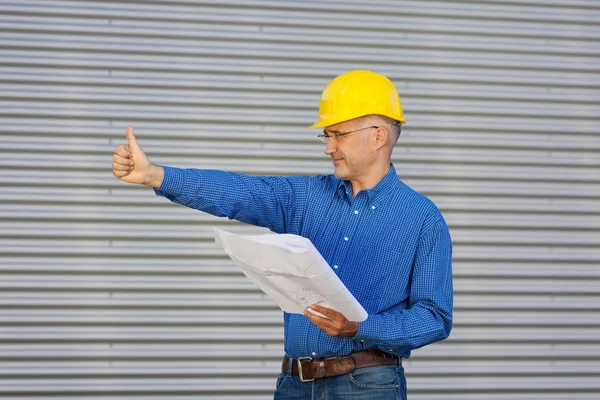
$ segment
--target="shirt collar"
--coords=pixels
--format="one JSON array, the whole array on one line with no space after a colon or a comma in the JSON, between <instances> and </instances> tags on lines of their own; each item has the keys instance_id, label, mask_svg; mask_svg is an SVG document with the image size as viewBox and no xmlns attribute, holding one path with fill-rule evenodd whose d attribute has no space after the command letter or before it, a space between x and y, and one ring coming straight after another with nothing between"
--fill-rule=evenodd
<instances>
[{"instance_id":1,"label":"shirt collar","mask_svg":"<svg viewBox=\"0 0 600 400\"><path fill-rule=\"evenodd\" d=\"M377 202L388 193L390 193L399 181L394 165L390 163L390 169L388 172L373 188L366 190L366 192L372 204ZM352 198L352 187L350 182L338 179L338 191L342 194L346 194L348 198Z\"/></svg>"}]
</instances>

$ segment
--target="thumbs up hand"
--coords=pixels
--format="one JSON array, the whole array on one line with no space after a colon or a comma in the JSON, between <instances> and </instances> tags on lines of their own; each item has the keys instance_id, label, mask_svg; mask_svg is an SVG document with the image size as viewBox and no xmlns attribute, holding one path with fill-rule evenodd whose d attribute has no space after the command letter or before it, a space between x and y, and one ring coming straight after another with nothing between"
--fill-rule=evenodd
<instances>
[{"instance_id":1,"label":"thumbs up hand","mask_svg":"<svg viewBox=\"0 0 600 400\"><path fill-rule=\"evenodd\" d=\"M162 182L164 172L162 167L152 164L139 145L134 134L133 129L130 125L126 130L127 145L120 145L116 147L113 156L113 175L120 180L130 183L137 184L142 184L156 188L158 188Z\"/></svg>"}]
</instances>

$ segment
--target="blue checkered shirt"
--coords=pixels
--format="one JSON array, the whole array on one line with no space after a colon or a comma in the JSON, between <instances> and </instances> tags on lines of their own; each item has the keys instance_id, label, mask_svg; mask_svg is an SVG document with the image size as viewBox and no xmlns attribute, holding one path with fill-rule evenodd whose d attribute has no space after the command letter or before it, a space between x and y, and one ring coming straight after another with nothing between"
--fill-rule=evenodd
<instances>
[{"instance_id":1,"label":"blue checkered shirt","mask_svg":"<svg viewBox=\"0 0 600 400\"><path fill-rule=\"evenodd\" d=\"M286 356L295 358L307 356L315 358L347 355L354 351L375 348L406 358L412 350L448 337L452 324L453 289L451 266L451 240L444 219L434 204L399 180L393 164L389 172L375 187L359 192L354 198L350 183L333 176L249 176L236 173L212 170L178 169L165 166L165 178L156 193L174 202L214 215L268 228L273 232L296 234L310 239L337 275L368 313L367 321L360 322L357 336L340 338L328 336L301 314L284 313L284 342Z\"/></svg>"}]
</instances>

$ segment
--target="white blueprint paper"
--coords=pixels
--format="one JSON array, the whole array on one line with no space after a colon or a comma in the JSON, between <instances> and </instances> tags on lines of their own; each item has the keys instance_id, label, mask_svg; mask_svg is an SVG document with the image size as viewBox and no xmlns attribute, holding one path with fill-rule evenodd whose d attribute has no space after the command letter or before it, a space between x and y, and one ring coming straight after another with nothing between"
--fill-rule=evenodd
<instances>
[{"instance_id":1,"label":"white blueprint paper","mask_svg":"<svg viewBox=\"0 0 600 400\"><path fill-rule=\"evenodd\" d=\"M306 308L315 303L341 312L348 320L359 322L366 320L368 314L340 280L309 240L300 236L289 234L270 234L250 236L241 236L214 228L216 242L257 286L277 302L283 311L301 314Z\"/></svg>"}]
</instances>

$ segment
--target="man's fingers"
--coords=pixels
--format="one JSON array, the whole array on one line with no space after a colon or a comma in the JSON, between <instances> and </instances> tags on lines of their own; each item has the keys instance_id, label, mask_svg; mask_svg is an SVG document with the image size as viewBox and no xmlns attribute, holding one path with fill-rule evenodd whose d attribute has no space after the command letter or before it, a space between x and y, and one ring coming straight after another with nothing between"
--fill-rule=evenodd
<instances>
[{"instance_id":1,"label":"man's fingers","mask_svg":"<svg viewBox=\"0 0 600 400\"><path fill-rule=\"evenodd\" d=\"M129 158L131 157L131 153L128 145L119 145L115 150L114 154L117 155L118 155L124 158Z\"/></svg>"},{"instance_id":2,"label":"man's fingers","mask_svg":"<svg viewBox=\"0 0 600 400\"><path fill-rule=\"evenodd\" d=\"M339 320L343 320L346 318L342 314L332 309L318 305L319 304L312 304L310 307L311 309L320 313L331 319L341 321Z\"/></svg>"},{"instance_id":3,"label":"man's fingers","mask_svg":"<svg viewBox=\"0 0 600 400\"><path fill-rule=\"evenodd\" d=\"M328 324L329 320L318 315L312 313L308 310L304 310L304 315L312 322L317 326L322 329Z\"/></svg>"},{"instance_id":4,"label":"man's fingers","mask_svg":"<svg viewBox=\"0 0 600 400\"><path fill-rule=\"evenodd\" d=\"M331 336L336 336L337 332L334 325L336 323L330 319L319 316L314 314L305 309L304 314L311 322L325 333Z\"/></svg>"},{"instance_id":5,"label":"man's fingers","mask_svg":"<svg viewBox=\"0 0 600 400\"><path fill-rule=\"evenodd\" d=\"M126 131L126 138L127 138L130 150L134 153L140 150L140 148L135 137L132 126L129 126Z\"/></svg>"},{"instance_id":6,"label":"man's fingers","mask_svg":"<svg viewBox=\"0 0 600 400\"><path fill-rule=\"evenodd\" d=\"M113 156L113 161L118 164L125 165L133 166L134 164L133 160L132 160L129 158L128 158L121 156L115 152L115 153Z\"/></svg>"},{"instance_id":7,"label":"man's fingers","mask_svg":"<svg viewBox=\"0 0 600 400\"><path fill-rule=\"evenodd\" d=\"M133 167L127 164L122 164L114 162L112 166L113 170L118 171L129 171L133 170Z\"/></svg>"},{"instance_id":8,"label":"man's fingers","mask_svg":"<svg viewBox=\"0 0 600 400\"><path fill-rule=\"evenodd\" d=\"M328 319L316 314L312 312L311 313L311 308L309 308L305 310L304 313L307 317L313 321L315 321L328 320Z\"/></svg>"},{"instance_id":9,"label":"man's fingers","mask_svg":"<svg viewBox=\"0 0 600 400\"><path fill-rule=\"evenodd\" d=\"M304 311L304 315L314 324L324 332L329 335L338 337L355 336L358 331L358 323L349 321L343 314L332 309L315 304L313 304ZM325 317L313 314L310 309L323 315Z\"/></svg>"},{"instance_id":10,"label":"man's fingers","mask_svg":"<svg viewBox=\"0 0 600 400\"><path fill-rule=\"evenodd\" d=\"M120 179L121 178L128 175L132 171L126 170L128 171L124 171L114 170L113 168L113 174L115 177Z\"/></svg>"}]
</instances>

